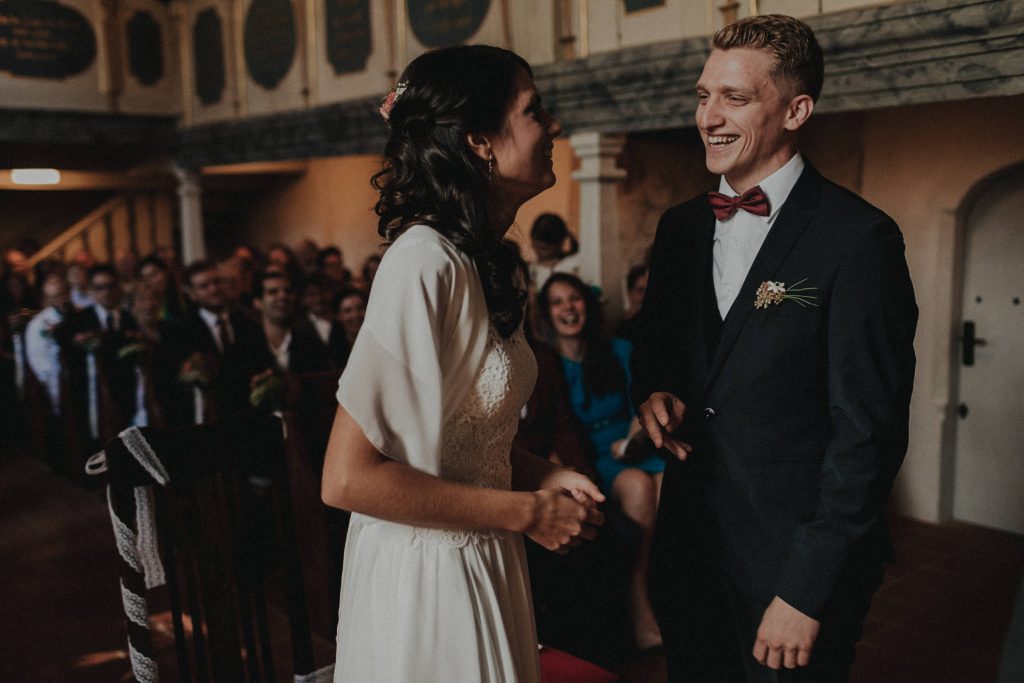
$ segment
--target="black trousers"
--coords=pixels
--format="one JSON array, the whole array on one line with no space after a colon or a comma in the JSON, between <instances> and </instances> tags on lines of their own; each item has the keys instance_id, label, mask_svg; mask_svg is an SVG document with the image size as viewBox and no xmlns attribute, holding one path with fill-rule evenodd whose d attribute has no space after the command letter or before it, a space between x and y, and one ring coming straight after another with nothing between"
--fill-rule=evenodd
<instances>
[{"instance_id":1,"label":"black trousers","mask_svg":"<svg viewBox=\"0 0 1024 683\"><path fill-rule=\"evenodd\" d=\"M704 682L795 683L843 682L848 681L855 654L855 647L863 632L863 623L869 609L872 597L882 583L884 567L880 562L847 568L840 578L833 596L824 608L821 619L822 625L807 667L773 670L758 663L752 654L756 632L768 602L752 600L733 588L721 574L705 574L700 578L688 571L689 586L678 590L664 584L665 578L661 574L652 587L656 609L666 646L669 680L680 683Z\"/></svg>"}]
</instances>

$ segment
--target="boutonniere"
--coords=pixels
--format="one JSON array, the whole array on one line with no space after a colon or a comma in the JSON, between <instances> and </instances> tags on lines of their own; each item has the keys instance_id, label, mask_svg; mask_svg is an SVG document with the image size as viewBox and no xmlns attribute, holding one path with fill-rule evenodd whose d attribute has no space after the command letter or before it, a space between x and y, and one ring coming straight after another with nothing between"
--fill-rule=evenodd
<instances>
[{"instance_id":1,"label":"boutonniere","mask_svg":"<svg viewBox=\"0 0 1024 683\"><path fill-rule=\"evenodd\" d=\"M122 360L134 365L140 365L145 355L146 347L143 343L137 342L133 342L124 345L117 350L117 357Z\"/></svg>"},{"instance_id":2,"label":"boutonniere","mask_svg":"<svg viewBox=\"0 0 1024 683\"><path fill-rule=\"evenodd\" d=\"M765 281L759 286L754 304L755 308L767 308L769 304L777 305L786 300L791 300L803 307L818 305L813 301L818 297L804 293L818 289L814 287L800 287L807 280L805 278L788 287L783 282Z\"/></svg>"}]
</instances>

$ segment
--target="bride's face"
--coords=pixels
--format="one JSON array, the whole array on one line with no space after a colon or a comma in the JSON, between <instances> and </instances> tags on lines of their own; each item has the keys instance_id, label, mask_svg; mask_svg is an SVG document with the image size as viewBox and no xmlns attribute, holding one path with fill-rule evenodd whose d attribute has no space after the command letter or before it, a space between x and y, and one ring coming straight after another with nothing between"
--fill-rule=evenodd
<instances>
[{"instance_id":1,"label":"bride's face","mask_svg":"<svg viewBox=\"0 0 1024 683\"><path fill-rule=\"evenodd\" d=\"M492 184L510 202L518 205L552 186L555 182L552 159L553 141L561 132L561 126L543 107L532 78L520 69L515 82L515 91L499 132L491 138L491 150L494 156Z\"/></svg>"},{"instance_id":2,"label":"bride's face","mask_svg":"<svg viewBox=\"0 0 1024 683\"><path fill-rule=\"evenodd\" d=\"M574 338L581 334L586 323L586 304L583 296L575 287L563 282L553 282L548 290L548 298L549 316L556 335L562 338Z\"/></svg>"}]
</instances>

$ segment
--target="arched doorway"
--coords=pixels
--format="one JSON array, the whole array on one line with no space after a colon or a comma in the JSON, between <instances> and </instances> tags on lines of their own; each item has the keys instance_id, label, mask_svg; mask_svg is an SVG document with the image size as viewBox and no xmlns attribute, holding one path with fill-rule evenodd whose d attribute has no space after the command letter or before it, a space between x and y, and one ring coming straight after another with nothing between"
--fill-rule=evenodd
<instances>
[{"instance_id":1,"label":"arched doorway","mask_svg":"<svg viewBox=\"0 0 1024 683\"><path fill-rule=\"evenodd\" d=\"M953 516L961 520L1024 534L1024 340L1024 163L992 177L974 196L965 214L963 286L958 354L959 380L957 389L958 421L956 432Z\"/></svg>"}]
</instances>

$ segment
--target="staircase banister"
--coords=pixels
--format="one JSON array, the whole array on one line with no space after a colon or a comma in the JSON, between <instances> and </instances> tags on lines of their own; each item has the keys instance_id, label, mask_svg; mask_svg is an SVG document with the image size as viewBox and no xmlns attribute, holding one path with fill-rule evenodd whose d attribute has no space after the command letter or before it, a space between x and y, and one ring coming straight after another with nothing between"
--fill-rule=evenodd
<instances>
[{"instance_id":1,"label":"staircase banister","mask_svg":"<svg viewBox=\"0 0 1024 683\"><path fill-rule=\"evenodd\" d=\"M69 242L96 223L105 215L111 212L126 202L128 198L123 193L111 198L93 210L36 252L27 261L27 267L31 268L41 261L45 260L65 246Z\"/></svg>"}]
</instances>

